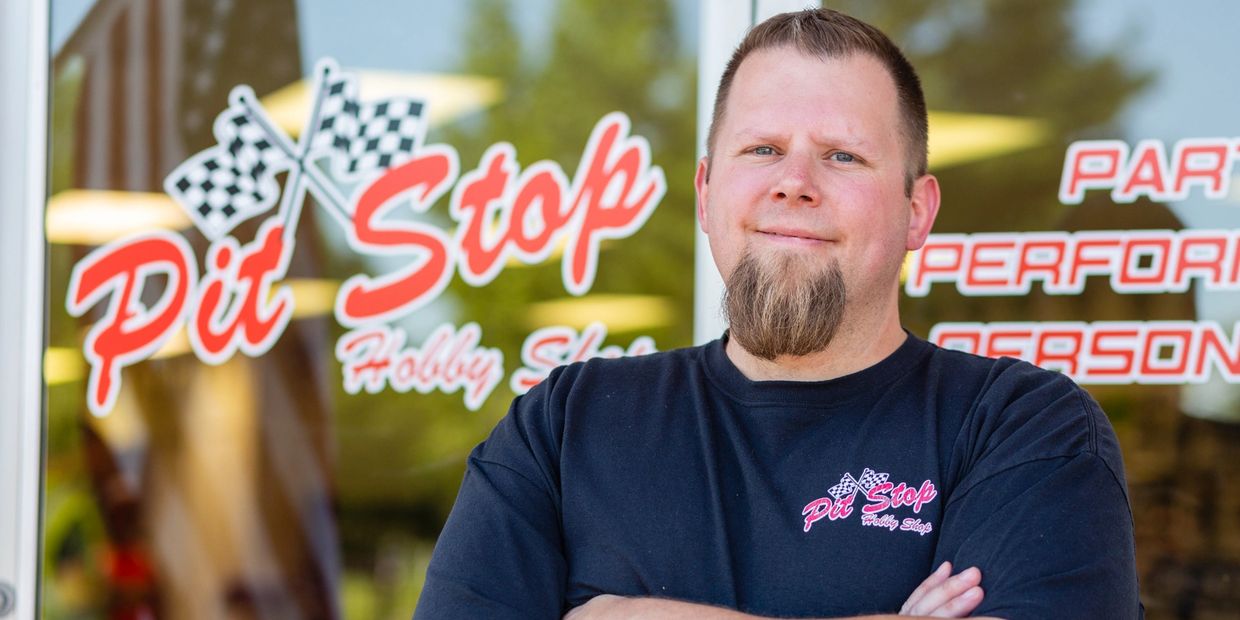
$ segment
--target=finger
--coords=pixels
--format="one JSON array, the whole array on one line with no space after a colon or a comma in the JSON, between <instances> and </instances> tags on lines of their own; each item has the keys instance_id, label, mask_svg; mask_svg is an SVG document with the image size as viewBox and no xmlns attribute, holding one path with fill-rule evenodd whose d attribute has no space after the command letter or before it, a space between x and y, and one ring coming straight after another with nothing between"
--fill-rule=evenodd
<instances>
[{"instance_id":1,"label":"finger","mask_svg":"<svg viewBox=\"0 0 1240 620\"><path fill-rule=\"evenodd\" d=\"M946 603L980 583L981 577L980 570L975 567L970 567L945 581L925 594L919 602L911 608L911 612L927 615L946 604Z\"/></svg>"},{"instance_id":2,"label":"finger","mask_svg":"<svg viewBox=\"0 0 1240 620\"><path fill-rule=\"evenodd\" d=\"M960 618L965 617L980 605L984 597L984 590L979 586L973 586L947 602L939 608L930 613L930 617L949 618Z\"/></svg>"},{"instance_id":3,"label":"finger","mask_svg":"<svg viewBox=\"0 0 1240 620\"><path fill-rule=\"evenodd\" d=\"M910 595L905 602L900 611L902 615L910 612L912 607L918 604L921 599L931 590L941 584L951 576L951 562L944 562L925 579Z\"/></svg>"}]
</instances>

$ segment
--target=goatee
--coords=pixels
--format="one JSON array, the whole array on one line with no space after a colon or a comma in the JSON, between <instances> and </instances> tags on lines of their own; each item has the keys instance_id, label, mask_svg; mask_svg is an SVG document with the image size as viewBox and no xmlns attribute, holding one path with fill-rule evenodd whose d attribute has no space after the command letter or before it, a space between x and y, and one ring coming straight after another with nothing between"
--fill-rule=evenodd
<instances>
[{"instance_id":1,"label":"goatee","mask_svg":"<svg viewBox=\"0 0 1240 620\"><path fill-rule=\"evenodd\" d=\"M782 355L801 356L825 350L835 335L843 318L846 292L842 274L836 261L808 275L800 275L808 269L797 256L782 256L774 260L764 261L747 251L731 274L724 293L723 310L729 324L729 333L746 351L762 359L773 360Z\"/></svg>"}]
</instances>

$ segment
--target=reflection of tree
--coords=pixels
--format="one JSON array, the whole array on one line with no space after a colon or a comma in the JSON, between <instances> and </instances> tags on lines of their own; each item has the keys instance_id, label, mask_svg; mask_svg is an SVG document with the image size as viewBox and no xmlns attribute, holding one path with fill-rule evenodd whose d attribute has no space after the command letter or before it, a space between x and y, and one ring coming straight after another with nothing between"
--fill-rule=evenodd
<instances>
[{"instance_id":1,"label":"reflection of tree","mask_svg":"<svg viewBox=\"0 0 1240 620\"><path fill-rule=\"evenodd\" d=\"M633 132L650 139L655 164L662 166L670 182L667 194L649 222L635 236L603 246L598 277L591 292L640 293L669 296L682 311L675 325L649 332L662 347L684 345L690 339L693 207L692 179L695 133L693 65L684 59L668 0L645 0L620 4L596 0L561 0L545 46L528 46L532 51L517 64L511 51L495 46L468 59L466 71L493 74L502 78L509 92L505 101L475 127L460 129L448 138L461 149L463 166L474 165L486 145L499 139L513 142L523 166L544 158L559 162L572 175L591 129L606 112L621 109L633 119ZM487 289L456 288L470 315L514 352L531 327L518 320L522 303L566 296L556 260L538 267L507 270ZM474 25L468 44L510 40L512 26L503 22L504 2L479 0L480 18Z\"/></svg>"},{"instance_id":2,"label":"reflection of tree","mask_svg":"<svg viewBox=\"0 0 1240 620\"><path fill-rule=\"evenodd\" d=\"M1074 0L975 0L958 4L921 1L874 3L855 1L825 3L876 24L902 43L921 76L931 110L1024 117L1044 122L1047 132L1040 147L935 171L943 185L944 201L934 230L940 233L1062 229L1059 219L1072 208L1058 204L1057 189L1066 144L1090 136L1115 136L1114 119L1128 100L1149 84L1150 76L1124 64L1120 51L1090 55L1077 46L1073 23ZM905 322L922 335L935 323L947 320L1020 320L1027 317L1027 300L1018 297L964 298L943 287L924 299L905 301Z\"/></svg>"},{"instance_id":3,"label":"reflection of tree","mask_svg":"<svg viewBox=\"0 0 1240 620\"><path fill-rule=\"evenodd\" d=\"M921 73L931 109L1028 117L1044 122L1051 133L1040 148L936 171L945 190L936 232L1178 228L1182 226L1165 206L1148 203L1114 206L1105 195L1090 196L1082 206L1063 206L1057 202L1057 186L1067 143L1078 139L1122 136L1116 120L1124 105L1150 83L1151 76L1126 64L1122 49L1088 53L1078 43L1073 0L978 0L956 3L919 1L879 3L851 0L827 3L876 24L903 43ZM1218 585L1240 574L1240 523L1235 522L1240 495L1232 481L1237 473L1232 455L1240 445L1235 427L1188 418L1179 409L1179 386L1089 386L1114 423L1124 449L1137 534L1137 549L1143 599L1153 617L1208 617L1237 608L1238 600ZM1099 278L1080 296L1048 296L1036 291L1028 297L964 298L946 286L923 299L904 299L905 322L920 334L939 321L1193 320L1195 313L1192 295L1117 295Z\"/></svg>"},{"instance_id":4,"label":"reflection of tree","mask_svg":"<svg viewBox=\"0 0 1240 620\"><path fill-rule=\"evenodd\" d=\"M604 244L593 292L665 296L676 310L674 324L642 331L664 348L687 345L691 341L693 210L692 174L695 154L694 65L677 29L670 0L643 0L621 3L598 0L559 0L549 12L545 38L521 37L512 13L527 7L502 0L474 0L470 9L461 72L498 78L504 85L504 100L497 106L427 139L456 146L464 172L475 168L485 147L502 140L514 144L522 168L544 158L558 162L571 179L594 124L609 111L622 110L634 121L632 131L651 140L653 162L663 168L669 183L668 192L650 220L632 237ZM463 409L460 395L386 393L340 397L338 418L349 427L341 433L339 490L346 565L352 570L375 574L383 549L398 546L419 550L415 565L423 562L456 496L466 455L506 411L512 396L505 383L495 390L481 411L472 414ZM561 281L558 257L534 267L507 266L488 286L476 289L455 280L444 295L460 310L452 319L457 325L476 320L483 329L483 344L503 349L507 374L520 365L520 345L534 326L525 321L527 303L568 296ZM374 584L394 615L408 613L396 604L404 599L396 584ZM611 333L608 341L627 345L639 333ZM437 222L447 222L446 199L432 210Z\"/></svg>"}]
</instances>

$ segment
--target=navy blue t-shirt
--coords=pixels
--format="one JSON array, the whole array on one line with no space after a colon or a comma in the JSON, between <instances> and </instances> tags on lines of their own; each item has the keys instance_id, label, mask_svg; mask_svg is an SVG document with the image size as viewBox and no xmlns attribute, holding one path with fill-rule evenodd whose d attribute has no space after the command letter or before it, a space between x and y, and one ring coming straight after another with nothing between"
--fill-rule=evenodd
<instances>
[{"instance_id":1,"label":"navy blue t-shirt","mask_svg":"<svg viewBox=\"0 0 1240 620\"><path fill-rule=\"evenodd\" d=\"M472 452L458 498L433 554L416 618L554 618L600 594L654 596L718 605L768 617L828 617L897 611L913 589L943 561L982 569L985 599L975 613L1009 618L1131 618L1140 615L1134 562L1133 527L1118 444L1108 420L1090 396L1067 378L1012 359L994 360L942 349L910 335L899 349L878 364L853 374L824 382L750 381L727 358L723 342L633 358L592 361L565 366L518 400L488 439Z\"/></svg>"}]
</instances>

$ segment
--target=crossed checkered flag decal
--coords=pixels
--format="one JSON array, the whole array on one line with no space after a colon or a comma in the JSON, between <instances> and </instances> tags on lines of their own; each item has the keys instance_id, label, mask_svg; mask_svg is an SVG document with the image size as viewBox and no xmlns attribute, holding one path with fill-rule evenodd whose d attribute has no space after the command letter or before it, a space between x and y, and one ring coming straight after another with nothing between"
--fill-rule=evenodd
<instances>
[{"instance_id":1,"label":"crossed checkered flag decal","mask_svg":"<svg viewBox=\"0 0 1240 620\"><path fill-rule=\"evenodd\" d=\"M859 479L855 479L851 474L845 473L838 484L828 489L828 494L836 500L852 495L859 490L866 492L879 484L886 482L889 477L889 473L878 473L869 468L865 468Z\"/></svg>"},{"instance_id":2,"label":"crossed checkered flag decal","mask_svg":"<svg viewBox=\"0 0 1240 620\"><path fill-rule=\"evenodd\" d=\"M425 128L422 116L423 102L405 98L392 98L370 103L358 103L356 82L351 75L329 73L325 81L325 91L320 115L310 150L312 156L326 153L331 156L334 176L341 179L351 180L368 173L398 165L411 158L416 147L421 143Z\"/></svg>"},{"instance_id":3,"label":"crossed checkered flag decal","mask_svg":"<svg viewBox=\"0 0 1240 620\"><path fill-rule=\"evenodd\" d=\"M230 96L230 104L216 119L213 131L218 144L193 155L165 177L164 190L186 210L194 224L212 241L226 235L241 222L274 207L282 191L274 176L282 171L307 172L311 189L320 189L320 202L326 202L328 207L344 213L346 205L339 203L338 193L324 188L326 181L314 162L325 157L330 158L333 175L338 181L351 182L409 160L425 137L424 103L408 98L393 98L360 104L354 77L339 72L334 62L326 59L318 65L311 117L301 143L294 144L287 134L270 121L248 87L238 86Z\"/></svg>"},{"instance_id":4,"label":"crossed checkered flag decal","mask_svg":"<svg viewBox=\"0 0 1240 620\"><path fill-rule=\"evenodd\" d=\"M274 142L268 132L253 119L251 113L237 97L233 103L216 118L214 134L219 143L190 157L165 178L165 189L186 211L196 226L209 238L213 240L227 233L242 221L273 206L280 195L274 174L287 169L294 163Z\"/></svg>"}]
</instances>

